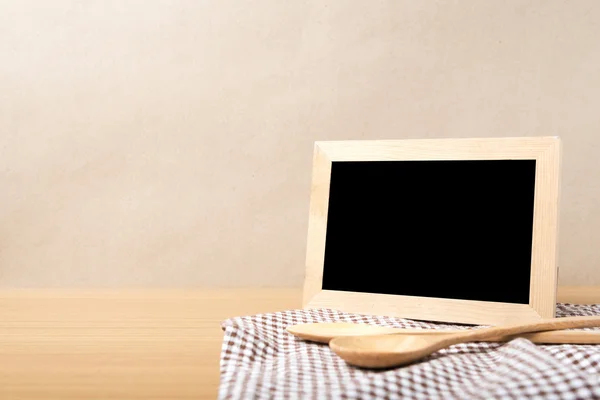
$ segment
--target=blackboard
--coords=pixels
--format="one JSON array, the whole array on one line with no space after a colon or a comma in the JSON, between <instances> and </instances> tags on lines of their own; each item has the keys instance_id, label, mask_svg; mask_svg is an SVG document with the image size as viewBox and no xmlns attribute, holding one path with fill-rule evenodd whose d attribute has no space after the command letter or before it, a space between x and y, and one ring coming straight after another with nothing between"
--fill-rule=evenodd
<instances>
[{"instance_id":1,"label":"blackboard","mask_svg":"<svg viewBox=\"0 0 600 400\"><path fill-rule=\"evenodd\" d=\"M331 168L322 286L326 290L372 293L524 304L529 304L536 165L536 159L503 160L332 161Z\"/></svg>"}]
</instances>

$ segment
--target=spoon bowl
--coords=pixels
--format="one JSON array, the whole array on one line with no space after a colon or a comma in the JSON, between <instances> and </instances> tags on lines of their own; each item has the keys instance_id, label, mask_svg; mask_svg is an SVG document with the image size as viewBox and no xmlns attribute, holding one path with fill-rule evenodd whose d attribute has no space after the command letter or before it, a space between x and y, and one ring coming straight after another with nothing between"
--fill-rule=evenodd
<instances>
[{"instance_id":1,"label":"spoon bowl","mask_svg":"<svg viewBox=\"0 0 600 400\"><path fill-rule=\"evenodd\" d=\"M403 365L422 358L432 353L431 347L439 342L439 336L429 335L407 335L372 335L339 337L332 340L329 344L330 348L337 354L341 356L346 362L352 365L368 368L387 368L398 365Z\"/></svg>"},{"instance_id":2,"label":"spoon bowl","mask_svg":"<svg viewBox=\"0 0 600 400\"><path fill-rule=\"evenodd\" d=\"M330 340L336 337L396 334L414 334L430 336L457 333L462 331L455 329L450 330L444 329L437 330L431 329L410 329L387 327L355 323L334 322L336 323L308 323L289 326L285 329L290 333L302 339L322 343L329 343Z\"/></svg>"}]
</instances>

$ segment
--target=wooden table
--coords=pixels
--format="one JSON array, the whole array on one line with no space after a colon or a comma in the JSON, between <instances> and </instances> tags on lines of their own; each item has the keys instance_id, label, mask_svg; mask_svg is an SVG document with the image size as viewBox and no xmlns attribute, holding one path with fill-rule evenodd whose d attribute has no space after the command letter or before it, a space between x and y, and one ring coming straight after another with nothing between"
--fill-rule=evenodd
<instances>
[{"instance_id":1,"label":"wooden table","mask_svg":"<svg viewBox=\"0 0 600 400\"><path fill-rule=\"evenodd\" d=\"M299 308L301 291L297 289L231 289L164 290L0 290L0 400L52 399L75 400L99 399L108 400L163 399L167 400L216 398L219 379L219 357L222 335L219 323L228 317ZM600 287L583 288L561 288L558 300L579 303L600 303Z\"/></svg>"}]
</instances>

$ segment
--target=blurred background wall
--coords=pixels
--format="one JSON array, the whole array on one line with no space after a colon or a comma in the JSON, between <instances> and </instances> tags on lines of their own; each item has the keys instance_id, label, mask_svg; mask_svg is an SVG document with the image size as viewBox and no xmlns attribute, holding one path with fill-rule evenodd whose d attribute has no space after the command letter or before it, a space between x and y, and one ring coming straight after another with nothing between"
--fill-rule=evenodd
<instances>
[{"instance_id":1,"label":"blurred background wall","mask_svg":"<svg viewBox=\"0 0 600 400\"><path fill-rule=\"evenodd\" d=\"M338 0L312 1L92 0L18 1L0 0L0 287L139 286L299 286L303 280L312 150L314 140L560 135L564 148L560 254L560 285L600 285L600 2L595 0L421 1L405 0L373 1Z\"/></svg>"}]
</instances>

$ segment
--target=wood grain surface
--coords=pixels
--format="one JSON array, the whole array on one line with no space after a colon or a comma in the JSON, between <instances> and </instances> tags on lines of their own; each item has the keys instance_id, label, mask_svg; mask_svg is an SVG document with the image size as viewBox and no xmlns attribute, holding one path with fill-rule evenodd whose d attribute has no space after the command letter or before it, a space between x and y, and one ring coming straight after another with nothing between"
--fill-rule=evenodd
<instances>
[{"instance_id":1,"label":"wood grain surface","mask_svg":"<svg viewBox=\"0 0 600 400\"><path fill-rule=\"evenodd\" d=\"M59 399L63 400L112 399L126 400L145 399L214 399L217 395L219 379L219 357L222 339L220 322L228 317L300 308L302 293L300 288L284 289L110 290L0 290L0 400ZM600 287L584 288L562 288L559 292L559 301L586 303L600 302Z\"/></svg>"},{"instance_id":2,"label":"wood grain surface","mask_svg":"<svg viewBox=\"0 0 600 400\"><path fill-rule=\"evenodd\" d=\"M216 399L219 380L219 357L222 338L220 322L228 317L296 308L300 306L301 290L270 289L266 290L155 290L97 291L17 290L0 292L0 400L53 399L61 400L112 399L126 400L143 399Z\"/></svg>"}]
</instances>

